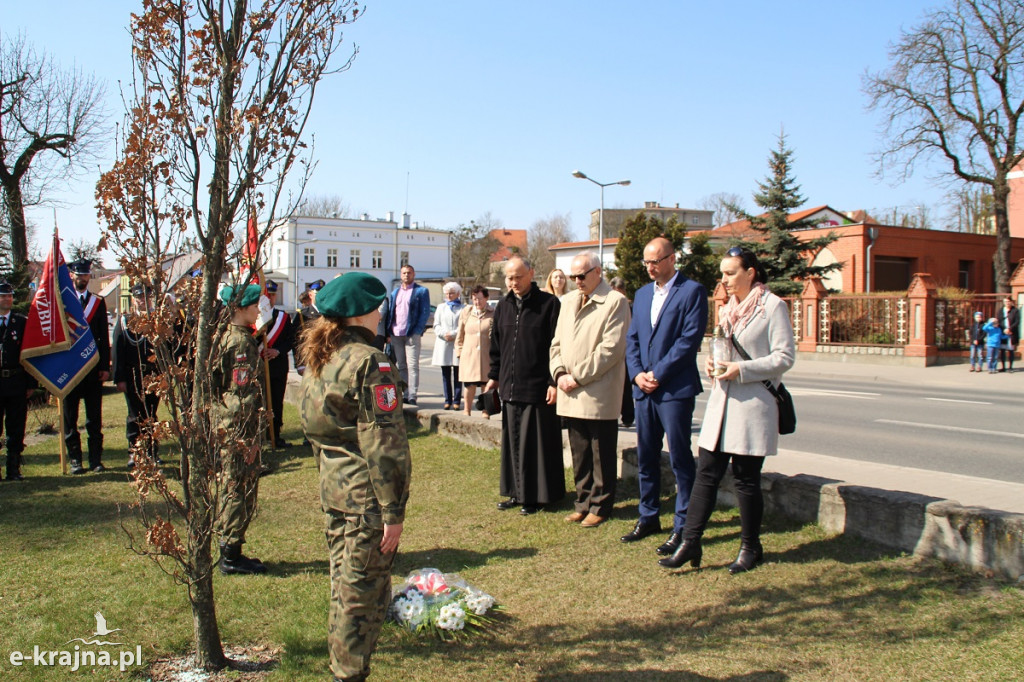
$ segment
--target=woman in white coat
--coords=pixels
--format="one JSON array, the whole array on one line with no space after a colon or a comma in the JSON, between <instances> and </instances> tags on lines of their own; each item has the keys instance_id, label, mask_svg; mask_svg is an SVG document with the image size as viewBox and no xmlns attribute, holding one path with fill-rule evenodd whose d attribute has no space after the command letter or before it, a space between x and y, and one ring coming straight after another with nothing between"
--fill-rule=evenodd
<instances>
[{"instance_id":1,"label":"woman in white coat","mask_svg":"<svg viewBox=\"0 0 1024 682\"><path fill-rule=\"evenodd\" d=\"M455 353L455 341L458 330L460 314L463 307L461 300L462 287L456 282L449 282L444 285L442 291L447 300L436 308L434 319L435 340L432 358L432 364L441 368L445 410L458 409L462 396L462 385L459 379L458 368L459 360Z\"/></svg>"},{"instance_id":2,"label":"woman in white coat","mask_svg":"<svg viewBox=\"0 0 1024 682\"><path fill-rule=\"evenodd\" d=\"M736 493L740 510L741 546L736 560L728 567L731 574L750 570L763 561L760 531L764 507L761 486L761 471L765 456L777 454L778 445L778 407L772 394L762 382L767 380L777 387L783 373L792 367L795 357L794 337L787 304L763 285L768 278L754 253L734 246L727 252L720 265L721 280L730 299L719 311L719 323L733 343L732 361L718 367L719 374L714 376L715 368L709 356L706 367L712 386L698 441L699 459L681 544L672 556L658 561L665 568L678 568L687 562L698 568L702 557L701 538L715 506L718 487L731 461ZM736 345L743 348L750 359L744 360Z\"/></svg>"}]
</instances>

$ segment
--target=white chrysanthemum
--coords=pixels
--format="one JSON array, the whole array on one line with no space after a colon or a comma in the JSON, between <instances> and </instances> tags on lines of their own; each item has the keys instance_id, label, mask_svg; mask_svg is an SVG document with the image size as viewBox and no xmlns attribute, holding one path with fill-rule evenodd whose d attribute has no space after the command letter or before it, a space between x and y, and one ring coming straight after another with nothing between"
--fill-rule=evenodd
<instances>
[{"instance_id":1,"label":"white chrysanthemum","mask_svg":"<svg viewBox=\"0 0 1024 682\"><path fill-rule=\"evenodd\" d=\"M459 605L455 603L444 605L440 610L436 623L439 628L447 630L460 630L464 628L465 622L465 612Z\"/></svg>"},{"instance_id":2,"label":"white chrysanthemum","mask_svg":"<svg viewBox=\"0 0 1024 682\"><path fill-rule=\"evenodd\" d=\"M408 618L410 603L408 599L404 597L398 597L393 600L391 607L392 612L396 620L400 622L406 622Z\"/></svg>"},{"instance_id":3,"label":"white chrysanthemum","mask_svg":"<svg viewBox=\"0 0 1024 682\"><path fill-rule=\"evenodd\" d=\"M474 591L467 596L465 600L466 605L475 615L484 615L494 605L495 601L490 595L482 592Z\"/></svg>"}]
</instances>

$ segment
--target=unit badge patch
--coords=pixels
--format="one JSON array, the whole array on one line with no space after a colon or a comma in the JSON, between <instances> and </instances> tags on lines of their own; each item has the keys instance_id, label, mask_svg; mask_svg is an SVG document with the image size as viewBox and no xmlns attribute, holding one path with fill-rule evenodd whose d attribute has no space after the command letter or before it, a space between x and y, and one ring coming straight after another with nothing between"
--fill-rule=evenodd
<instances>
[{"instance_id":1,"label":"unit badge patch","mask_svg":"<svg viewBox=\"0 0 1024 682\"><path fill-rule=\"evenodd\" d=\"M249 367L235 367L232 374L234 384L241 386L245 386L249 383L250 377Z\"/></svg>"},{"instance_id":2,"label":"unit badge patch","mask_svg":"<svg viewBox=\"0 0 1024 682\"><path fill-rule=\"evenodd\" d=\"M381 385L374 387L374 391L377 407L384 411L391 412L397 407L397 390L395 385Z\"/></svg>"}]
</instances>

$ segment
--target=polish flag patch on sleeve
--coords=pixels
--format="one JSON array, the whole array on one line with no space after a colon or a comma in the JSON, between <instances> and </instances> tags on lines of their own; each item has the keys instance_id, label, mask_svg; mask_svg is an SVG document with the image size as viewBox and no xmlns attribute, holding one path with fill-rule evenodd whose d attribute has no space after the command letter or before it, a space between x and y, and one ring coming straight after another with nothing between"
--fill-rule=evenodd
<instances>
[{"instance_id":1,"label":"polish flag patch on sleeve","mask_svg":"<svg viewBox=\"0 0 1024 682\"><path fill-rule=\"evenodd\" d=\"M391 372L391 365L389 361L379 362L379 370L382 372Z\"/></svg>"}]
</instances>

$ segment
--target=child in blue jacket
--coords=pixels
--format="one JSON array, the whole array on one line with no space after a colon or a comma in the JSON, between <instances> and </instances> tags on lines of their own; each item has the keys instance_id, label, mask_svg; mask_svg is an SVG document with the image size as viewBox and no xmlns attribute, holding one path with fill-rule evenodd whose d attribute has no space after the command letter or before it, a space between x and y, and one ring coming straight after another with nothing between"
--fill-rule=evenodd
<instances>
[{"instance_id":1,"label":"child in blue jacket","mask_svg":"<svg viewBox=\"0 0 1024 682\"><path fill-rule=\"evenodd\" d=\"M986 335L986 344L988 352L988 361L989 373L993 374L997 373L996 368L999 347L1003 341L1009 339L1009 336L1005 334L999 326L998 321L995 317L991 317L982 328Z\"/></svg>"}]
</instances>

